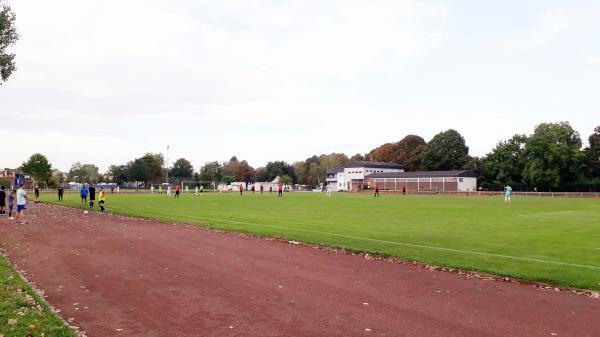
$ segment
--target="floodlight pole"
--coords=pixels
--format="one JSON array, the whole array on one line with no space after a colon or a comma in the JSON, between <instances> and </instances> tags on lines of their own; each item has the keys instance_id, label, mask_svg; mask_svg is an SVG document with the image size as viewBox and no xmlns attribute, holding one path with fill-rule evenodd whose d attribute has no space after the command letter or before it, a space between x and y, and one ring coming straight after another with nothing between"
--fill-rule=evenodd
<instances>
[{"instance_id":1,"label":"floodlight pole","mask_svg":"<svg viewBox=\"0 0 600 337\"><path fill-rule=\"evenodd\" d=\"M169 156L168 158L169 145L167 145L166 158L165 168L166 172L166 182L168 185L168 160Z\"/></svg>"}]
</instances>

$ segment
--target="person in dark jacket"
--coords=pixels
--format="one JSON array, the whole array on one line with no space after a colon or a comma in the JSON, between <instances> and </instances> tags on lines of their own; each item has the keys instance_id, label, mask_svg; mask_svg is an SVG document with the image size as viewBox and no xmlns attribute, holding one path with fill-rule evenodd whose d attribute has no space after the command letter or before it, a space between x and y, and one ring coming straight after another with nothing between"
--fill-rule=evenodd
<instances>
[{"instance_id":1,"label":"person in dark jacket","mask_svg":"<svg viewBox=\"0 0 600 337\"><path fill-rule=\"evenodd\" d=\"M95 187L92 185L90 185L89 189L88 187L89 193L89 207L91 210L94 206L95 198Z\"/></svg>"},{"instance_id":2,"label":"person in dark jacket","mask_svg":"<svg viewBox=\"0 0 600 337\"><path fill-rule=\"evenodd\" d=\"M6 205L6 195L5 188L4 186L0 186L0 216L4 216L6 213L5 207Z\"/></svg>"}]
</instances>

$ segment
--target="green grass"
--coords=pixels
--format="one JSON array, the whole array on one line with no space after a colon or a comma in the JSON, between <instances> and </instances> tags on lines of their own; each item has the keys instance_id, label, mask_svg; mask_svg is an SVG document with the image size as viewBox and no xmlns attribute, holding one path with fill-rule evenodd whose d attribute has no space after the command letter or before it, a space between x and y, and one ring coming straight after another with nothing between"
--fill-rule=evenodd
<instances>
[{"instance_id":1,"label":"green grass","mask_svg":"<svg viewBox=\"0 0 600 337\"><path fill-rule=\"evenodd\" d=\"M511 206L506 208L501 197L462 197L385 195L377 199L365 194L334 194L330 199L319 193L290 193L280 200L274 194L245 194L243 198L236 193L206 193L201 196L186 195L179 199L168 198L163 195L133 194L108 195L107 204L109 212L250 233L262 236L274 236L412 260L438 265L580 288L600 290L600 200L592 199L535 198L514 198ZM63 204L80 208L77 194L67 194ZM43 201L56 203L56 195L43 195Z\"/></svg>"},{"instance_id":2,"label":"green grass","mask_svg":"<svg viewBox=\"0 0 600 337\"><path fill-rule=\"evenodd\" d=\"M62 337L76 337L75 333L53 314L51 310L21 277L4 257L0 256L0 336L32 336L39 337L43 336Z\"/></svg>"}]
</instances>

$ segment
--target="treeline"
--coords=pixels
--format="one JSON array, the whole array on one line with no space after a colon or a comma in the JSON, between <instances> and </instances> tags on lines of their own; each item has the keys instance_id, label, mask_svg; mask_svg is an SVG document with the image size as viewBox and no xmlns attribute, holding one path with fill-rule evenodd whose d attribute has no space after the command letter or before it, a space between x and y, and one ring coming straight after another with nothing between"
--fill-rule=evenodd
<instances>
[{"instance_id":1,"label":"treeline","mask_svg":"<svg viewBox=\"0 0 600 337\"><path fill-rule=\"evenodd\" d=\"M582 149L582 141L578 132L574 130L568 122L546 123L538 125L530 135L515 135L507 140L500 141L491 152L481 157L470 156L464 138L456 130L448 130L435 135L428 144L421 137L413 135L407 136L397 143L389 143L376 148L366 155L370 160L401 163L409 170L444 170L467 169L475 171L478 175L478 183L483 189L497 190L508 184L517 189L545 191L554 190L584 191L595 190L596 184L600 182L600 126L588 137L589 146Z\"/></svg>"},{"instance_id":2,"label":"treeline","mask_svg":"<svg viewBox=\"0 0 600 337\"><path fill-rule=\"evenodd\" d=\"M46 182L51 186L70 181L85 183L103 182L157 184L166 181L168 177L169 182L193 181L207 183L254 182L271 181L278 175L284 183L296 183L315 187L325 183L327 169L341 167L354 160L367 160L399 163L404 165L407 171L430 170L453 170L466 169L475 171L478 176L478 183L483 189L498 190L508 183L518 190L576 190L581 191L596 190L596 184L600 183L600 126L588 137L589 146L582 149L582 141L578 132L574 130L568 122L538 124L531 135L515 135L509 139L500 141L491 152L481 157L470 156L464 137L457 131L452 129L438 133L428 142L418 135L408 135L397 142L384 144L363 155L359 154L349 157L342 153L316 155L290 164L284 161L269 162L263 167L254 168L245 160L240 160L235 156L224 162L215 161L206 163L196 171L190 161L184 158L178 159L166 170L163 154L148 153L123 165L111 165L106 173L101 174L97 166L90 164L74 163L66 176L54 169L43 155L35 154L19 168L41 182Z\"/></svg>"}]
</instances>

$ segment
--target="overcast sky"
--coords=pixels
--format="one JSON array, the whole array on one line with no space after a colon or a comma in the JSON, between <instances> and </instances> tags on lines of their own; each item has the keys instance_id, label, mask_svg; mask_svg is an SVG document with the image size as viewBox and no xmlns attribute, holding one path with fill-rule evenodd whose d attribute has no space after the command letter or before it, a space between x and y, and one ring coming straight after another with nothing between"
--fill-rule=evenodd
<instances>
[{"instance_id":1,"label":"overcast sky","mask_svg":"<svg viewBox=\"0 0 600 337\"><path fill-rule=\"evenodd\" d=\"M18 70L0 89L0 167L16 167L36 151L48 156L54 167L67 171L74 161L97 164L103 172L110 164L122 164L147 152L164 152L170 144L169 159L188 158L196 168L208 161L223 161L234 155L258 168L271 160L300 161L314 154L337 152L364 153L383 143L397 141L411 132L428 140L438 132L453 127L465 136L471 155L484 155L499 141L517 133L531 133L537 123L569 120L585 140L600 121L600 1L392 1L314 0L281 1L109 0L8 0L17 15L17 26L21 37L15 49Z\"/></svg>"}]
</instances>

